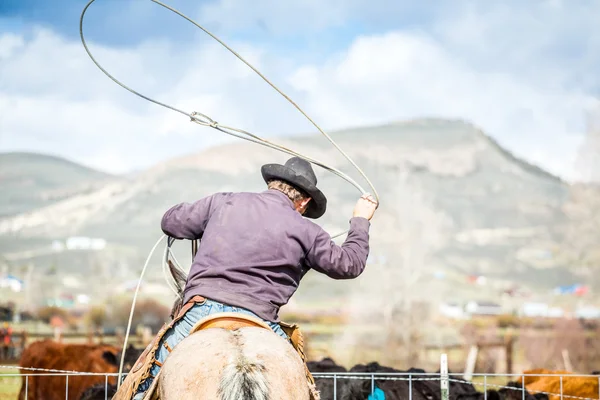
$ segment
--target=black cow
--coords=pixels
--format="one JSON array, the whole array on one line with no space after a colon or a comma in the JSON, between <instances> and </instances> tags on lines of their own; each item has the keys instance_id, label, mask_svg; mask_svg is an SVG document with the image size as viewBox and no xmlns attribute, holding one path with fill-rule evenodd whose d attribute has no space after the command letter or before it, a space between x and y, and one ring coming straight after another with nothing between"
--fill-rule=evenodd
<instances>
[{"instance_id":1,"label":"black cow","mask_svg":"<svg viewBox=\"0 0 600 400\"><path fill-rule=\"evenodd\" d=\"M347 385L349 381L346 379L338 379L335 381L336 389L336 397L334 397L334 378L323 378L315 377L315 383L320 394L321 400L325 400L342 399L345 394ZM322 373L347 372L347 370L342 366L338 365L330 358L325 358L320 361L311 361L307 362L308 369L313 373L318 372Z\"/></svg>"},{"instance_id":2,"label":"black cow","mask_svg":"<svg viewBox=\"0 0 600 400\"><path fill-rule=\"evenodd\" d=\"M421 381L409 381L409 375L394 379L384 379L381 377L375 377L374 382L374 386L384 392L386 400L401 400L408 399L411 394L413 399L418 400L436 400L440 397L435 397L435 394L424 388ZM370 377L366 376L362 379L353 379L348 384L346 395L342 400L365 400L372 392L373 383ZM351 368L349 372L364 373L412 373L416 374L423 373L423 370L411 368L410 370L406 371L397 370L389 367L382 366L375 361L366 365L360 364Z\"/></svg>"},{"instance_id":3,"label":"black cow","mask_svg":"<svg viewBox=\"0 0 600 400\"><path fill-rule=\"evenodd\" d=\"M408 375L401 375L401 379L385 379L381 377L375 377L374 386L384 392L386 400L408 399L410 393L415 400L441 400L441 381L438 374L427 377L421 376L426 372L421 369L412 368L406 371L397 370L374 362L365 365L361 364L354 366L349 372L364 373L397 373L414 374L410 380ZM372 392L372 382L368 375L361 379L345 379L341 377L337 379L337 400L366 400ZM476 386L449 372L449 399L454 400L484 400L486 394L476 390ZM520 384L516 382L509 382L506 386L498 390L487 390L487 400L521 400L523 396ZM332 359L327 358L317 362L307 362L310 372L322 372L326 373L341 372L346 372L345 368L336 364ZM333 399L333 388L334 380L330 378L315 378L315 382L323 400ZM533 395L525 391L525 400L548 400L548 396L541 394Z\"/></svg>"},{"instance_id":4,"label":"black cow","mask_svg":"<svg viewBox=\"0 0 600 400\"><path fill-rule=\"evenodd\" d=\"M117 390L117 385L109 385L106 388L104 384L97 384L86 389L81 395L79 400L101 400L110 399L116 394Z\"/></svg>"}]
</instances>

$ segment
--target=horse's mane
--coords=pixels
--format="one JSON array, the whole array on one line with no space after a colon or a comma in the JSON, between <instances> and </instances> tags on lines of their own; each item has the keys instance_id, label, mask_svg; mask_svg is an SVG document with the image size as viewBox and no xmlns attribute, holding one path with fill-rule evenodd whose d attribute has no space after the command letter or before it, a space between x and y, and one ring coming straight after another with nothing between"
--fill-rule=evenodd
<instances>
[{"instance_id":1,"label":"horse's mane","mask_svg":"<svg viewBox=\"0 0 600 400\"><path fill-rule=\"evenodd\" d=\"M187 279L187 274L182 270L173 264L172 260L168 260L167 263L168 263L169 271L173 279L174 284L177 291L177 297L174 303L170 313L171 319L174 319L179 312L183 304L183 290L185 286Z\"/></svg>"}]
</instances>

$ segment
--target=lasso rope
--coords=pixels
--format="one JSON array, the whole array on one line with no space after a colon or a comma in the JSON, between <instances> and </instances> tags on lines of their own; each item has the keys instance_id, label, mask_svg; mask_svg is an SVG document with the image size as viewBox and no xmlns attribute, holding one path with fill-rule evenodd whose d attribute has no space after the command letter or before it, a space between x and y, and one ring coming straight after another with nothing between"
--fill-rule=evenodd
<instances>
[{"instance_id":1,"label":"lasso rope","mask_svg":"<svg viewBox=\"0 0 600 400\"><path fill-rule=\"evenodd\" d=\"M80 17L80 36L86 52L97 67L112 80L123 88L144 99L187 116L192 122L215 129L226 134L259 144L306 160L325 169L347 181L357 188L363 195L368 194L356 181L339 170L322 162L270 141L244 130L220 124L205 114L194 112L189 113L177 108L155 100L132 89L118 80L105 70L95 59L87 47L83 32L83 19L88 8L96 0L90 0L84 8ZM249 67L274 89L287 100L316 127L319 132L326 137L329 141L356 169L368 183L379 206L379 196L373 184L362 170L337 143L312 120L295 102L235 51L209 31L179 11L157 0L150 0L153 2L177 14L205 32L228 50ZM152 255L158 244L164 237L164 235L154 246L146 261L138 282L134 296L124 344L124 348L126 347L133 317L137 296L145 270ZM120 383L124 359L124 350L119 369L118 386ZM164 261L170 255L170 244L166 245ZM343 235L349 231L347 230L332 236L333 239ZM167 284L172 288L167 277ZM165 271L165 263L162 270Z\"/></svg>"},{"instance_id":2,"label":"lasso rope","mask_svg":"<svg viewBox=\"0 0 600 400\"><path fill-rule=\"evenodd\" d=\"M262 145L302 158L333 173L352 184L363 194L368 194L354 179L335 168L317 160L275 143L244 130L220 124L205 114L195 111L190 113L158 101L142 94L122 83L104 69L95 59L87 47L83 33L83 20L88 7L96 0L90 0L83 10L80 20L80 36L86 52L99 69L113 81L125 89L136 95L156 104L167 108L189 117L191 121L201 125L213 128L227 134ZM241 56L212 33L179 11L157 0L149 0L184 18L209 35L223 46L249 67L274 89L279 93L310 121L355 168L368 183L378 203L379 203L379 195L372 183L362 170L338 144L318 125L288 96ZM335 238L348 232L347 230L331 237Z\"/></svg>"},{"instance_id":3,"label":"lasso rope","mask_svg":"<svg viewBox=\"0 0 600 400\"><path fill-rule=\"evenodd\" d=\"M121 359L119 369L119 373L117 381L117 387L120 387L120 383L124 364L125 354L126 350L132 323L135 306L140 287L146 270L149 264L149 262L159 243L167 236L163 234L157 241L153 247L146 260L142 270L134 293L134 297L132 301L132 306L130 312L127 328L122 349Z\"/></svg>"}]
</instances>

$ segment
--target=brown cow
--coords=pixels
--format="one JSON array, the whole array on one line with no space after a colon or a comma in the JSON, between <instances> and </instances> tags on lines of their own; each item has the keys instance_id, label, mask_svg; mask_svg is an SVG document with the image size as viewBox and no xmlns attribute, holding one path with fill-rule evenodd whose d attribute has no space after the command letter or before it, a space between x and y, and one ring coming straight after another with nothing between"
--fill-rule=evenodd
<instances>
[{"instance_id":1,"label":"brown cow","mask_svg":"<svg viewBox=\"0 0 600 400\"><path fill-rule=\"evenodd\" d=\"M549 400L561 400L561 374L562 376L562 392L563 396L574 396L591 399L599 399L599 377L582 377L574 375L570 372L566 371L553 371L542 369L531 370L525 371L524 374L556 374L556 376L525 377L525 385L527 390L533 394L540 392L545 392L553 395L549 395Z\"/></svg>"},{"instance_id":2,"label":"brown cow","mask_svg":"<svg viewBox=\"0 0 600 400\"><path fill-rule=\"evenodd\" d=\"M526 386L535 382L545 377L538 375L552 375L550 374L564 375L571 374L571 371L562 370L558 370L554 371L541 368L534 369L528 370L523 372L524 375L534 375L532 376L525 376L524 378ZM518 382L522 383L524 377L519 377Z\"/></svg>"},{"instance_id":3,"label":"brown cow","mask_svg":"<svg viewBox=\"0 0 600 400\"><path fill-rule=\"evenodd\" d=\"M119 349L111 345L63 344L48 340L31 343L24 351L20 362L21 367L50 369L71 371L101 373L118 373L119 357L120 353ZM41 376L29 376L27 388L27 400L41 399L50 400L62 400L66 398L66 376ZM72 375L68 377L68 400L77 400L87 388L95 384L104 383L106 378L100 375L76 376ZM19 400L25 400L26 382L26 377L23 376ZM46 372L29 371L25 370L21 373L42 374ZM116 377L109 377L109 384L116 384Z\"/></svg>"}]
</instances>

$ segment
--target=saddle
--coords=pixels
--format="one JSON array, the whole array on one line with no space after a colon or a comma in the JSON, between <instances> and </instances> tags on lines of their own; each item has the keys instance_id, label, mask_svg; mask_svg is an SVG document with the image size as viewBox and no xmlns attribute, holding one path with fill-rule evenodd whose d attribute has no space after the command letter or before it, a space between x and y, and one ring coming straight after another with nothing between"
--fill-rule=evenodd
<instances>
[{"instance_id":1,"label":"saddle","mask_svg":"<svg viewBox=\"0 0 600 400\"><path fill-rule=\"evenodd\" d=\"M235 330L246 327L257 327L266 329L270 329L270 326L263 321L252 316L239 313L228 312L226 313L219 313L210 315L198 321L190 331L190 335L199 331L212 328L219 328L229 330Z\"/></svg>"}]
</instances>

